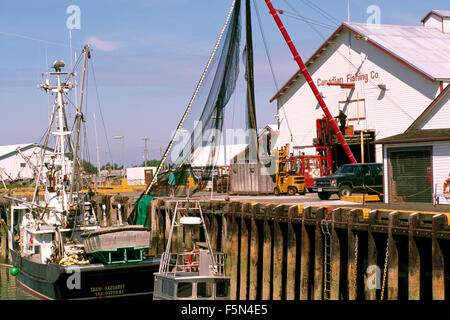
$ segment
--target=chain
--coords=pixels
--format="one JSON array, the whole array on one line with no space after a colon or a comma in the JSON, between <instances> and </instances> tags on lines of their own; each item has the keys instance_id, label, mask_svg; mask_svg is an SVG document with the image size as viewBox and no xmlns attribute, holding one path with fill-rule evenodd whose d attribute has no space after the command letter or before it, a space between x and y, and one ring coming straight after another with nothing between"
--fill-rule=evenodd
<instances>
[{"instance_id":1,"label":"chain","mask_svg":"<svg viewBox=\"0 0 450 320\"><path fill-rule=\"evenodd\" d=\"M384 267L383 276L383 280L381 292L381 296L380 299L383 300L384 300L384 295L386 280L387 270L388 266L389 252L389 236L387 240L386 251Z\"/></svg>"},{"instance_id":2,"label":"chain","mask_svg":"<svg viewBox=\"0 0 450 320\"><path fill-rule=\"evenodd\" d=\"M356 235L355 238L355 242L354 257L355 261L354 266L354 278L356 282L357 277L358 259L358 235ZM357 298L357 285L353 284L353 290L355 301Z\"/></svg>"},{"instance_id":3,"label":"chain","mask_svg":"<svg viewBox=\"0 0 450 320\"><path fill-rule=\"evenodd\" d=\"M432 188L431 186L427 188L414 194L408 195L397 195L398 197L402 197L407 198L416 196L430 190ZM381 195L383 194L383 193L376 190L372 188L367 185L364 185L365 188L367 188L372 191Z\"/></svg>"}]
</instances>

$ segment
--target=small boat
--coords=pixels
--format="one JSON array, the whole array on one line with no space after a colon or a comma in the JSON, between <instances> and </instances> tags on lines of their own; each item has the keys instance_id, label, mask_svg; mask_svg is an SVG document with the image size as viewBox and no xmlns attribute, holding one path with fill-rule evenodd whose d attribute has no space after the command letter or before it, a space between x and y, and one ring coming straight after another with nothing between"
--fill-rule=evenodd
<instances>
[{"instance_id":1,"label":"small boat","mask_svg":"<svg viewBox=\"0 0 450 320\"><path fill-rule=\"evenodd\" d=\"M230 277L225 275L225 254L218 252L214 253L211 246L201 208L199 200L194 202L188 200L185 202L187 206L181 207L183 201L177 201L176 203L167 245L165 251L161 257L159 271L154 274L154 289L153 300L226 300L230 299ZM182 249L177 253L171 253L172 239L174 228L181 226L194 227L202 228L206 245L201 245L194 240L192 249ZM176 217L181 214L179 221Z\"/></svg>"},{"instance_id":2,"label":"small boat","mask_svg":"<svg viewBox=\"0 0 450 320\"><path fill-rule=\"evenodd\" d=\"M82 187L80 171L81 160L78 154L81 123L83 119L82 106L87 59L91 56L90 48L86 45L83 50L83 68L80 97L74 124L69 127L66 115L68 102L67 93L76 86L72 80L74 72L63 72L64 62L58 59L53 65L54 71L45 73L48 78L40 88L56 96L53 111L47 131L45 142L38 163L34 165L36 185L33 196L27 200L11 196L3 196L9 203L9 248L13 266L19 270L17 277L19 284L32 294L42 299L78 299L151 297L153 292L153 284L142 279L153 279L153 273L159 269L159 258L148 258L143 254L150 244L150 231L141 225L127 225L119 219L119 225L104 227L98 222L106 219L104 206L101 214L95 211L86 194L81 191ZM50 136L54 136L55 144L49 147ZM39 190L43 191L43 196L39 194Z\"/></svg>"}]
</instances>

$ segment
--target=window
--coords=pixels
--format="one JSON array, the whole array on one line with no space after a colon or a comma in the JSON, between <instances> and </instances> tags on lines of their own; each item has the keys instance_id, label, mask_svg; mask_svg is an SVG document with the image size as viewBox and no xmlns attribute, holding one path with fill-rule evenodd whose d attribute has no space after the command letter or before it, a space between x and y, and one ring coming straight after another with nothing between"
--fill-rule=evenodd
<instances>
[{"instance_id":1,"label":"window","mask_svg":"<svg viewBox=\"0 0 450 320\"><path fill-rule=\"evenodd\" d=\"M167 296L171 296L170 297L174 295L174 285L173 281L166 279L162 278L162 293Z\"/></svg>"},{"instance_id":2,"label":"window","mask_svg":"<svg viewBox=\"0 0 450 320\"><path fill-rule=\"evenodd\" d=\"M200 298L208 298L212 297L212 283L210 282L198 282L197 285L197 297Z\"/></svg>"},{"instance_id":3,"label":"window","mask_svg":"<svg viewBox=\"0 0 450 320\"><path fill-rule=\"evenodd\" d=\"M27 165L24 163L20 163L20 167L23 168Z\"/></svg>"},{"instance_id":4,"label":"window","mask_svg":"<svg viewBox=\"0 0 450 320\"><path fill-rule=\"evenodd\" d=\"M224 298L228 297L229 293L229 281L227 280L216 281L216 297L220 297Z\"/></svg>"},{"instance_id":5,"label":"window","mask_svg":"<svg viewBox=\"0 0 450 320\"><path fill-rule=\"evenodd\" d=\"M192 296L192 283L190 282L179 282L177 286L177 297L184 298L188 298Z\"/></svg>"}]
</instances>

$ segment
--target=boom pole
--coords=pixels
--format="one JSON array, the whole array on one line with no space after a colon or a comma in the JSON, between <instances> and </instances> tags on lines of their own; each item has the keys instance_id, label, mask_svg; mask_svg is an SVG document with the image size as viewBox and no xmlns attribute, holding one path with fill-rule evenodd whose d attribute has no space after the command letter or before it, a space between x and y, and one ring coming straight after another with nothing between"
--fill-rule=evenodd
<instances>
[{"instance_id":1,"label":"boom pole","mask_svg":"<svg viewBox=\"0 0 450 320\"><path fill-rule=\"evenodd\" d=\"M265 0L266 3L269 9L269 13L272 15L286 42L293 55L295 60L299 66L301 71L309 85L317 100L322 109L326 116L349 158L351 163L357 163L357 162L332 116L320 94L302 60L292 41L283 24L272 4L270 0Z\"/></svg>"}]
</instances>

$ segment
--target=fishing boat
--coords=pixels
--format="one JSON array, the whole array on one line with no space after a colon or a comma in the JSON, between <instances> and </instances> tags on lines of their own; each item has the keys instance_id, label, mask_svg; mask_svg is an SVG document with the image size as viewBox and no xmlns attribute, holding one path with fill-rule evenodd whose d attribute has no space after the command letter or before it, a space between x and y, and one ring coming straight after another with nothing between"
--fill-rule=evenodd
<instances>
[{"instance_id":1,"label":"fishing boat","mask_svg":"<svg viewBox=\"0 0 450 320\"><path fill-rule=\"evenodd\" d=\"M33 196L25 199L9 196L4 196L9 202L9 247L13 266L19 270L17 276L19 284L32 294L43 299L72 299L125 298L145 296L151 296L153 291L153 283L148 281L159 268L159 259L146 257L144 252L149 246L150 233L148 229L141 225L128 225L120 220L118 225L105 227L99 221L100 213L96 212L86 192L82 192L81 161L79 156L81 124L84 120L82 109L87 60L91 58L90 48L87 44L83 50L81 88L73 126L69 126L66 109L70 100L67 93L75 87L73 80L74 72L62 72L66 64L61 60L56 60L52 67L54 71L43 73L47 78L40 88L56 97L39 163L34 166L36 184ZM54 145L49 145L50 140L55 141ZM106 214L105 210L101 210L104 218Z\"/></svg>"},{"instance_id":2,"label":"fishing boat","mask_svg":"<svg viewBox=\"0 0 450 320\"><path fill-rule=\"evenodd\" d=\"M159 271L154 274L154 300L225 300L230 299L230 277L226 276L224 263L226 254L218 252L213 252L207 231L201 207L199 201L193 201L186 200L183 207L183 201L177 201L175 205L175 210L172 219L171 227L165 252L161 256ZM193 241L193 248L182 248L176 253L172 253L172 237L174 229L179 227L202 228L205 242Z\"/></svg>"}]
</instances>

